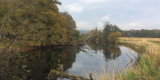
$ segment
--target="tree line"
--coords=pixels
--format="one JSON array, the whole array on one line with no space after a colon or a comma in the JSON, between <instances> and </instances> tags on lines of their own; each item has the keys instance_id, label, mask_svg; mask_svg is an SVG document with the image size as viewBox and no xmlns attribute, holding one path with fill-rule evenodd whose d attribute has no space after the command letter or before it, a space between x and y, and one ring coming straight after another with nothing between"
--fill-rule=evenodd
<instances>
[{"instance_id":1,"label":"tree line","mask_svg":"<svg viewBox=\"0 0 160 80\"><path fill-rule=\"evenodd\" d=\"M122 34L123 37L138 37L151 38L160 38L160 30L157 29L153 30L142 29L140 30L133 30L123 31Z\"/></svg>"},{"instance_id":2,"label":"tree line","mask_svg":"<svg viewBox=\"0 0 160 80\"><path fill-rule=\"evenodd\" d=\"M59 12L57 5L62 5L60 4L62 3L57 0L0 0L0 42L3 43L10 45L10 43L18 44L22 44L26 46L41 46L60 45L64 45L68 43L74 43L79 40L80 36L80 34L78 30L76 30L76 24L74 20L70 14L66 12ZM160 38L160 30L137 30L123 31L119 29L116 25L113 25L108 22L104 24L104 29L102 30L95 29L90 31L91 32L84 36L84 40L88 42L104 44L109 43L115 43L115 41L121 36L121 32L123 37L156 37Z\"/></svg>"},{"instance_id":3,"label":"tree line","mask_svg":"<svg viewBox=\"0 0 160 80\"><path fill-rule=\"evenodd\" d=\"M84 36L84 39L86 42L98 44L111 44L109 43L115 44L117 39L120 37L135 37L150 38L160 38L160 30L157 29L153 30L142 29L140 30L123 30L119 29L116 25L111 24L108 22L107 21L104 25L104 29L103 30L99 30L96 28L92 30L88 33L86 35L82 35Z\"/></svg>"},{"instance_id":4,"label":"tree line","mask_svg":"<svg viewBox=\"0 0 160 80\"><path fill-rule=\"evenodd\" d=\"M76 30L76 24L72 17L69 13L65 12L59 12L57 5L62 5L60 4L62 3L57 0L0 0L0 42L7 43L9 42L14 43L22 44L28 46L40 46L59 45L63 45L67 43L68 42L72 42L76 41L79 37L79 32L80 31Z\"/></svg>"}]
</instances>

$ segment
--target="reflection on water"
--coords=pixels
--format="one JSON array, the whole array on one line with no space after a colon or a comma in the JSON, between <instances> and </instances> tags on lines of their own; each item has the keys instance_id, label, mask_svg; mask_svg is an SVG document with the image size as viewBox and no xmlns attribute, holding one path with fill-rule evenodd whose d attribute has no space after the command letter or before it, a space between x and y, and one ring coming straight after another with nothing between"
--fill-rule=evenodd
<instances>
[{"instance_id":1,"label":"reflection on water","mask_svg":"<svg viewBox=\"0 0 160 80\"><path fill-rule=\"evenodd\" d=\"M75 60L76 54L77 53L79 53L79 50L77 48L73 47L67 47L69 48L64 47L66 48L60 48L56 49L54 48L50 48L40 49L32 51L22 53L18 53L15 55L8 57L7 56L3 62L5 62L4 64L0 64L0 80L14 80L12 79L19 80L21 79L26 80L31 80L29 79L38 80L45 80L48 75L51 69L57 69L59 66L59 64L63 64L64 71L70 68Z\"/></svg>"},{"instance_id":2,"label":"reflection on water","mask_svg":"<svg viewBox=\"0 0 160 80\"><path fill-rule=\"evenodd\" d=\"M67 70L68 73L73 75L82 76L86 78L89 78L89 75L87 75L91 72L93 73L94 77L99 77L107 73L113 73L113 71L115 71L114 73L121 72L125 71L123 70L131 66L133 66L136 61L136 59L138 56L138 54L132 50L126 47L122 46L111 45L105 46L95 45L91 44L93 45L85 46L82 48L81 49L85 51L80 51L79 54L76 55L76 59L71 68ZM132 58L133 60L134 61L130 62Z\"/></svg>"},{"instance_id":3,"label":"reflection on water","mask_svg":"<svg viewBox=\"0 0 160 80\"><path fill-rule=\"evenodd\" d=\"M120 47L115 45L108 45L104 47L103 52L105 56L105 57L107 60L110 59L115 59L121 55Z\"/></svg>"},{"instance_id":4,"label":"reflection on water","mask_svg":"<svg viewBox=\"0 0 160 80\"><path fill-rule=\"evenodd\" d=\"M18 79L27 80L32 80L30 79L37 80L43 80L47 79L48 75L52 69L56 70L59 69L59 65L63 65L63 70L67 73L71 75L81 76L85 78L89 78L89 73L92 72L94 76L95 75L103 75L105 71L106 73L108 72L112 73L113 70L119 72L123 72L124 68L129 68L127 67L133 66L136 61L135 57L136 58L138 57L137 53L130 49L126 47L122 46L110 45L106 46L90 44L82 47L73 47L53 48L45 48L32 51L30 51L22 53L16 53L13 55L8 54L5 58L1 59L0 68L0 80L20 80ZM54 76L55 80L58 76ZM131 59L133 59L133 60L130 64Z\"/></svg>"}]
</instances>

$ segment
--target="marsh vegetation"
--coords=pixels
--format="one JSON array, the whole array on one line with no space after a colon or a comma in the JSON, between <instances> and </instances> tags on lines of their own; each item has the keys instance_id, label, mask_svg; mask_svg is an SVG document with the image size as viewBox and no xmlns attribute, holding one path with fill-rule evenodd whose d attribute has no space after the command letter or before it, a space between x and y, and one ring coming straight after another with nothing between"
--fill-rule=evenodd
<instances>
[{"instance_id":1,"label":"marsh vegetation","mask_svg":"<svg viewBox=\"0 0 160 80\"><path fill-rule=\"evenodd\" d=\"M160 65L160 57L159 59L160 55L159 53L160 51L160 47L159 42L160 44L160 39L158 38L120 38L119 42L122 44L127 46L137 51L140 55L140 59L135 67L135 68L128 70L126 74L121 78L123 80L124 79L139 80L137 79L146 80L156 80L160 79L160 71L159 73Z\"/></svg>"}]
</instances>

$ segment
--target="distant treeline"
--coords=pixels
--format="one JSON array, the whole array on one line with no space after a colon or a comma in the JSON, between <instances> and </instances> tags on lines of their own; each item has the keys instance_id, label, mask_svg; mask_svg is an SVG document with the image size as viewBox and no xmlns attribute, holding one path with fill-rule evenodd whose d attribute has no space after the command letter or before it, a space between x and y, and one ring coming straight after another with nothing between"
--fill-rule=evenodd
<instances>
[{"instance_id":1,"label":"distant treeline","mask_svg":"<svg viewBox=\"0 0 160 80\"><path fill-rule=\"evenodd\" d=\"M138 37L151 38L160 38L160 30L147 30L143 29L141 30L132 30L126 31L122 31L122 36L125 37Z\"/></svg>"}]
</instances>

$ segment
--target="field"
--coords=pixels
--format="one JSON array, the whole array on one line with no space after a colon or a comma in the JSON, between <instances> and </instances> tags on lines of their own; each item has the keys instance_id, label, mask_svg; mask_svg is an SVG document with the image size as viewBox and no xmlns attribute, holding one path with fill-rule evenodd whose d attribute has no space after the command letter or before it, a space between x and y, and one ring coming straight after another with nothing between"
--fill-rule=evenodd
<instances>
[{"instance_id":1,"label":"field","mask_svg":"<svg viewBox=\"0 0 160 80\"><path fill-rule=\"evenodd\" d=\"M160 39L158 38L129 38L121 37L123 38L119 38L118 43L129 47L133 49L139 53L140 55L140 56L139 60L134 68L130 69L127 71L126 71L125 75L123 75L118 79L127 80L160 80Z\"/></svg>"}]
</instances>

